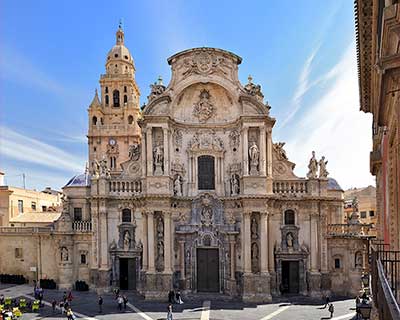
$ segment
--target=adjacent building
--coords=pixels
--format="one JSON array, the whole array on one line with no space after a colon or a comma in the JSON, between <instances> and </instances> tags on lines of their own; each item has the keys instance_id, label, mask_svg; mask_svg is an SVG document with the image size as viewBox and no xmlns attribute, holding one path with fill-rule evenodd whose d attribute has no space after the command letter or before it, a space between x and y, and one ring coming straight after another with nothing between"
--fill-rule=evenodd
<instances>
[{"instance_id":1,"label":"adjacent building","mask_svg":"<svg viewBox=\"0 0 400 320\"><path fill-rule=\"evenodd\" d=\"M14 219L20 219L20 216L28 214L37 214L48 211L55 211L60 210L61 204L61 192L54 191L50 192L48 191L52 189L47 189L43 191L32 190L16 187L0 185L0 226L12 226Z\"/></svg>"},{"instance_id":2,"label":"adjacent building","mask_svg":"<svg viewBox=\"0 0 400 320\"><path fill-rule=\"evenodd\" d=\"M353 188L345 191L344 194L344 213L345 211L344 220L345 223L350 220L353 212L354 201L356 201L358 206L359 214L359 222L366 224L373 224L373 228L376 228L378 214L376 210L376 187L372 186L361 188Z\"/></svg>"}]
</instances>

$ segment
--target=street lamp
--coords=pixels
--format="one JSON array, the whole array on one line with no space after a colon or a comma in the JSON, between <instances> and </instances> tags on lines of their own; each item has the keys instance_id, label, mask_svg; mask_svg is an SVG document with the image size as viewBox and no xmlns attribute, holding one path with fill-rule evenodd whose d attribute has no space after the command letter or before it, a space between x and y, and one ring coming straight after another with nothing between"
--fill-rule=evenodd
<instances>
[{"instance_id":1,"label":"street lamp","mask_svg":"<svg viewBox=\"0 0 400 320\"><path fill-rule=\"evenodd\" d=\"M364 273L362 277L361 278L363 285L364 288L369 287L369 275L368 273Z\"/></svg>"}]
</instances>

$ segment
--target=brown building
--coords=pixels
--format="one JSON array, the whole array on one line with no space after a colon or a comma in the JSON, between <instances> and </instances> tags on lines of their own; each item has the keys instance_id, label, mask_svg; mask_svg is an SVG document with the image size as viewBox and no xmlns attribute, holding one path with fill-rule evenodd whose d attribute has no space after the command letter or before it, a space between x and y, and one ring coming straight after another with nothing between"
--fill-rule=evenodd
<instances>
[{"instance_id":1,"label":"brown building","mask_svg":"<svg viewBox=\"0 0 400 320\"><path fill-rule=\"evenodd\" d=\"M377 226L378 238L382 240L381 244L374 253L372 262L374 300L379 302L378 306L381 319L400 319L400 310L398 304L400 297L399 285L400 281L399 273L392 273L400 268L398 260L400 245L400 151L399 144L400 108L399 104L400 92L400 5L397 0L355 0L355 10L361 110L373 114L373 127L373 148L370 155L370 172L376 176L378 221Z\"/></svg>"},{"instance_id":2,"label":"brown building","mask_svg":"<svg viewBox=\"0 0 400 320\"><path fill-rule=\"evenodd\" d=\"M376 188L372 186L361 188L355 188L344 191L344 223L346 223L351 217L353 210L353 201L357 198L359 213L359 219L361 223L368 224L372 224L376 227L377 220L376 201Z\"/></svg>"}]
</instances>

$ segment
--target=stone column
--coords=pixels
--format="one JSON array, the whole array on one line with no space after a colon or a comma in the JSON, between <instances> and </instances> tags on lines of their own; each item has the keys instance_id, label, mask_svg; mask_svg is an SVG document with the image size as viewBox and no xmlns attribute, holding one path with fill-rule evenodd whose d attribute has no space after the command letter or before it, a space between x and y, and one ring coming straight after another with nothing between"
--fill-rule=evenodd
<instances>
[{"instance_id":1,"label":"stone column","mask_svg":"<svg viewBox=\"0 0 400 320\"><path fill-rule=\"evenodd\" d=\"M101 258L101 269L107 269L108 267L108 252L107 221L107 213L106 209L101 207L100 210L100 228L101 232L100 236Z\"/></svg>"},{"instance_id":2,"label":"stone column","mask_svg":"<svg viewBox=\"0 0 400 320\"><path fill-rule=\"evenodd\" d=\"M230 242L230 278L231 280L235 280L235 246L235 242L236 241L232 240Z\"/></svg>"},{"instance_id":3,"label":"stone column","mask_svg":"<svg viewBox=\"0 0 400 320\"><path fill-rule=\"evenodd\" d=\"M169 142L168 135L168 128L163 128L163 136L164 158L164 175L169 175L169 145L168 140Z\"/></svg>"},{"instance_id":4,"label":"stone column","mask_svg":"<svg viewBox=\"0 0 400 320\"><path fill-rule=\"evenodd\" d=\"M220 159L218 155L216 158L215 156L215 178L214 176L215 182L215 189L217 193L219 193L220 187L220 168L219 163L220 165Z\"/></svg>"},{"instance_id":5,"label":"stone column","mask_svg":"<svg viewBox=\"0 0 400 320\"><path fill-rule=\"evenodd\" d=\"M152 212L147 212L147 227L148 244L147 242L148 250L148 272L150 273L154 273L155 271L155 266L154 245L154 213Z\"/></svg>"},{"instance_id":6,"label":"stone column","mask_svg":"<svg viewBox=\"0 0 400 320\"><path fill-rule=\"evenodd\" d=\"M274 251L274 242L272 230L273 229L272 220L272 215L270 214L269 213L267 217L268 223L268 234L267 239L268 237L269 255L269 271L270 273L275 272L275 268Z\"/></svg>"},{"instance_id":7,"label":"stone column","mask_svg":"<svg viewBox=\"0 0 400 320\"><path fill-rule=\"evenodd\" d=\"M265 126L260 126L259 131L260 129L260 175L265 176L266 174L266 135Z\"/></svg>"},{"instance_id":8,"label":"stone column","mask_svg":"<svg viewBox=\"0 0 400 320\"><path fill-rule=\"evenodd\" d=\"M243 230L244 244L244 273L251 273L251 232L250 223L251 225L250 218L251 212L244 212L244 226Z\"/></svg>"},{"instance_id":9,"label":"stone column","mask_svg":"<svg viewBox=\"0 0 400 320\"><path fill-rule=\"evenodd\" d=\"M143 168L141 177L145 179L146 173L149 174L151 173L147 172L146 161L146 156L147 134L146 136L144 132L143 133L141 144L141 164L142 168Z\"/></svg>"},{"instance_id":10,"label":"stone column","mask_svg":"<svg viewBox=\"0 0 400 320\"><path fill-rule=\"evenodd\" d=\"M147 270L148 266L148 245L147 235L148 237L147 230L147 216L143 211L142 214L142 225L143 247L142 262L143 270Z\"/></svg>"},{"instance_id":11,"label":"stone column","mask_svg":"<svg viewBox=\"0 0 400 320\"><path fill-rule=\"evenodd\" d=\"M249 174L249 169L248 154L249 150L248 149L248 127L243 127L243 168L243 174L244 176L248 176Z\"/></svg>"},{"instance_id":12,"label":"stone column","mask_svg":"<svg viewBox=\"0 0 400 320\"><path fill-rule=\"evenodd\" d=\"M171 213L169 212L164 212L164 246L165 250L164 255L164 273L172 273L171 258L172 253L171 248Z\"/></svg>"},{"instance_id":13,"label":"stone column","mask_svg":"<svg viewBox=\"0 0 400 320\"><path fill-rule=\"evenodd\" d=\"M180 255L180 264L181 276L181 280L184 280L185 278L185 252L184 250L185 246L185 242L183 241L179 241Z\"/></svg>"},{"instance_id":14,"label":"stone column","mask_svg":"<svg viewBox=\"0 0 400 320\"><path fill-rule=\"evenodd\" d=\"M268 128L267 131L267 175L268 177L272 177L272 147L273 149L272 140L272 132L271 128Z\"/></svg>"},{"instance_id":15,"label":"stone column","mask_svg":"<svg viewBox=\"0 0 400 320\"><path fill-rule=\"evenodd\" d=\"M311 272L318 272L318 215L314 213L310 215L310 234L311 254Z\"/></svg>"},{"instance_id":16,"label":"stone column","mask_svg":"<svg viewBox=\"0 0 400 320\"><path fill-rule=\"evenodd\" d=\"M148 127L146 133L146 140L147 158L146 157L147 165L147 174L148 176L152 176L153 174L153 154L152 135L152 127Z\"/></svg>"},{"instance_id":17,"label":"stone column","mask_svg":"<svg viewBox=\"0 0 400 320\"><path fill-rule=\"evenodd\" d=\"M268 273L268 248L269 250L268 245L269 244L268 237L268 217L267 212L261 212L260 219L260 247L261 245L260 251L261 269L261 273Z\"/></svg>"}]
</instances>

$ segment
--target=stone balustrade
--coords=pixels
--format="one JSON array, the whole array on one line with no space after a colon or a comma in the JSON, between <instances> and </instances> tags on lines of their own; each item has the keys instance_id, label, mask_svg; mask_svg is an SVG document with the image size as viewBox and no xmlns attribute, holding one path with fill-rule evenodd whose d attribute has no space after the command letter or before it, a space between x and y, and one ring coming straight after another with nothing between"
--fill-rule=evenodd
<instances>
[{"instance_id":1,"label":"stone balustrade","mask_svg":"<svg viewBox=\"0 0 400 320\"><path fill-rule=\"evenodd\" d=\"M5 234L15 233L18 234L18 233L31 234L39 233L48 234L54 231L55 230L51 227L0 227L0 233Z\"/></svg>"},{"instance_id":2,"label":"stone balustrade","mask_svg":"<svg viewBox=\"0 0 400 320\"><path fill-rule=\"evenodd\" d=\"M371 232L369 232L373 225L369 224L363 224L359 223L361 224L329 224L328 227L328 232L327 232L329 236L338 237L358 237L369 236Z\"/></svg>"},{"instance_id":3,"label":"stone balustrade","mask_svg":"<svg viewBox=\"0 0 400 320\"><path fill-rule=\"evenodd\" d=\"M83 232L91 232L92 230L92 225L91 221L74 221L72 224L72 228L74 231Z\"/></svg>"},{"instance_id":4,"label":"stone balustrade","mask_svg":"<svg viewBox=\"0 0 400 320\"><path fill-rule=\"evenodd\" d=\"M109 185L110 195L137 195L141 193L142 191L142 181L140 180L114 180L109 182Z\"/></svg>"},{"instance_id":5,"label":"stone balustrade","mask_svg":"<svg viewBox=\"0 0 400 320\"><path fill-rule=\"evenodd\" d=\"M273 184L273 193L278 194L304 194L308 193L308 181L304 180L299 180L293 179L295 180L282 180L274 181Z\"/></svg>"}]
</instances>

